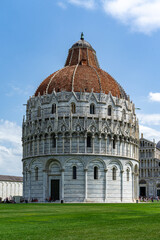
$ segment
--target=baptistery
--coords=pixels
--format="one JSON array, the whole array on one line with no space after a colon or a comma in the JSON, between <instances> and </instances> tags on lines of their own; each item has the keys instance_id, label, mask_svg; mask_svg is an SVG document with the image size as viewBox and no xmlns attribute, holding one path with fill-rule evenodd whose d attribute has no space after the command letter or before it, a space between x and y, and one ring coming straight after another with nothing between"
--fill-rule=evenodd
<instances>
[{"instance_id":1,"label":"baptistery","mask_svg":"<svg viewBox=\"0 0 160 240\"><path fill-rule=\"evenodd\" d=\"M64 68L53 73L44 80L38 87L33 96L28 99L26 106L26 115L23 120L23 131L22 135L23 149L23 194L25 199L30 201L34 199L40 202L50 201L73 202L134 202L138 197L138 174L139 162L138 157L139 149L139 127L135 112L135 107L130 98L118 82L106 72L101 69L95 51L89 43L84 38L82 33L81 39L74 44L69 50Z\"/></svg>"}]
</instances>

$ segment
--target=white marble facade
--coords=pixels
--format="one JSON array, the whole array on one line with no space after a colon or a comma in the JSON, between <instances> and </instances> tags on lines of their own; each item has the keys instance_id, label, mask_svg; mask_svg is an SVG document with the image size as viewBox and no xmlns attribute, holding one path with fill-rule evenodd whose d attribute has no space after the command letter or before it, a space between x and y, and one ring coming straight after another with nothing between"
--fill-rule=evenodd
<instances>
[{"instance_id":1,"label":"white marble facade","mask_svg":"<svg viewBox=\"0 0 160 240\"><path fill-rule=\"evenodd\" d=\"M22 177L17 177L4 175L0 175L0 196L1 200L3 200L7 198L10 198L14 196L22 196L23 194L23 181Z\"/></svg>"},{"instance_id":2,"label":"white marble facade","mask_svg":"<svg viewBox=\"0 0 160 240\"><path fill-rule=\"evenodd\" d=\"M140 172L139 183L139 195L143 197L152 197L156 198L157 196L160 197L160 151L159 144L160 142L156 145L155 141L150 141L144 138L143 135L144 134L141 134L140 143L140 167L139 174Z\"/></svg>"},{"instance_id":3,"label":"white marble facade","mask_svg":"<svg viewBox=\"0 0 160 240\"><path fill-rule=\"evenodd\" d=\"M23 144L23 193L25 199L38 199L39 202L43 202L47 199L51 198L52 200L68 202L133 202L138 198L139 192L138 184L139 180L139 130L138 121L136 117L134 104L129 100L112 96L112 94L79 92L57 92L53 91L53 93L30 97L27 103L26 117L23 121L23 134L22 138Z\"/></svg>"}]
</instances>

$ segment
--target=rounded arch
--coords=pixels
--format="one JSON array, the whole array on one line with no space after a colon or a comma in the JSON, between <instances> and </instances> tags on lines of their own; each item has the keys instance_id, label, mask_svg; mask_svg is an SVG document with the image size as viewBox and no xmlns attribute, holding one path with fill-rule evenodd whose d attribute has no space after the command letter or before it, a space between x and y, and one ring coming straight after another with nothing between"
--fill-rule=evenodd
<instances>
[{"instance_id":1,"label":"rounded arch","mask_svg":"<svg viewBox=\"0 0 160 240\"><path fill-rule=\"evenodd\" d=\"M112 164L115 165L116 165L116 164L120 166L120 170L122 171L123 170L123 166L120 160L118 159L114 159L110 160L107 164L107 167Z\"/></svg>"},{"instance_id":2,"label":"rounded arch","mask_svg":"<svg viewBox=\"0 0 160 240\"><path fill-rule=\"evenodd\" d=\"M73 101L71 104L71 110L72 114L75 114L76 112L76 105Z\"/></svg>"},{"instance_id":3,"label":"rounded arch","mask_svg":"<svg viewBox=\"0 0 160 240\"><path fill-rule=\"evenodd\" d=\"M36 161L41 164L42 163L38 160L40 159L35 158L37 159L32 159L28 165L29 170L31 170L31 168L34 162L36 162Z\"/></svg>"},{"instance_id":4,"label":"rounded arch","mask_svg":"<svg viewBox=\"0 0 160 240\"><path fill-rule=\"evenodd\" d=\"M128 164L130 166L132 171L133 171L133 163L130 161L129 161L125 162L125 164L126 168Z\"/></svg>"},{"instance_id":5,"label":"rounded arch","mask_svg":"<svg viewBox=\"0 0 160 240\"><path fill-rule=\"evenodd\" d=\"M117 165L113 164L111 168L112 171L114 169L118 170L118 169Z\"/></svg>"},{"instance_id":6,"label":"rounded arch","mask_svg":"<svg viewBox=\"0 0 160 240\"><path fill-rule=\"evenodd\" d=\"M109 105L107 111L108 116L112 116L112 107L113 106Z\"/></svg>"},{"instance_id":7,"label":"rounded arch","mask_svg":"<svg viewBox=\"0 0 160 240\"><path fill-rule=\"evenodd\" d=\"M95 105L96 104L92 103L90 105L90 114L95 114Z\"/></svg>"},{"instance_id":8,"label":"rounded arch","mask_svg":"<svg viewBox=\"0 0 160 240\"><path fill-rule=\"evenodd\" d=\"M45 169L43 170L49 170L49 166L50 167L52 163L56 163L60 168L61 169L62 169L62 165L61 165L60 161L59 161L56 159L53 158L48 160L47 161L45 164Z\"/></svg>"},{"instance_id":9,"label":"rounded arch","mask_svg":"<svg viewBox=\"0 0 160 240\"><path fill-rule=\"evenodd\" d=\"M146 184L146 181L143 179L139 181L139 184Z\"/></svg>"},{"instance_id":10,"label":"rounded arch","mask_svg":"<svg viewBox=\"0 0 160 240\"><path fill-rule=\"evenodd\" d=\"M95 164L93 164L92 168L94 169L96 167L99 169L100 168L96 162Z\"/></svg>"},{"instance_id":11,"label":"rounded arch","mask_svg":"<svg viewBox=\"0 0 160 240\"><path fill-rule=\"evenodd\" d=\"M101 162L105 170L106 168L106 163L100 158L96 158L89 160L85 166L85 168L89 168L88 167L91 162L97 161ZM95 166L97 166L96 163Z\"/></svg>"},{"instance_id":12,"label":"rounded arch","mask_svg":"<svg viewBox=\"0 0 160 240\"><path fill-rule=\"evenodd\" d=\"M64 165L63 165L65 169L65 165L68 164L66 163L73 160L77 161L76 160L82 163L83 167L84 167L85 164L84 164L83 160L79 157L75 156L77 157L71 157L65 160ZM72 167L75 166L77 167L77 165L78 164L74 163L73 162Z\"/></svg>"}]
</instances>

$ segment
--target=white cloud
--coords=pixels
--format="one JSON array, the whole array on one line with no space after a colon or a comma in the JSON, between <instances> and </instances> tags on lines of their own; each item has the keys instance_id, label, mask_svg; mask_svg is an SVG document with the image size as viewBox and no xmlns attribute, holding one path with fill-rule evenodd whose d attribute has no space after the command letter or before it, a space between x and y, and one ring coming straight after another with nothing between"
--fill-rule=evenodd
<instances>
[{"instance_id":1,"label":"white cloud","mask_svg":"<svg viewBox=\"0 0 160 240\"><path fill-rule=\"evenodd\" d=\"M9 121L1 120L0 121L0 174L3 175L3 174L10 175L22 175L22 165L21 160L22 156L21 137L21 127L17 125L18 124Z\"/></svg>"},{"instance_id":2,"label":"white cloud","mask_svg":"<svg viewBox=\"0 0 160 240\"><path fill-rule=\"evenodd\" d=\"M139 31L145 33L149 33L156 30L160 28L160 0L102 0L103 2L103 7L106 13L119 20L123 23L129 25L134 30Z\"/></svg>"},{"instance_id":3,"label":"white cloud","mask_svg":"<svg viewBox=\"0 0 160 240\"><path fill-rule=\"evenodd\" d=\"M154 93L150 92L149 95L149 100L157 102L160 102L160 93Z\"/></svg>"},{"instance_id":4,"label":"white cloud","mask_svg":"<svg viewBox=\"0 0 160 240\"><path fill-rule=\"evenodd\" d=\"M109 15L123 23L131 27L132 30L142 32L148 34L159 29L160 29L160 0L61 0L58 4L63 8L68 3L81 7L83 7L89 9L97 9L95 8L99 7L102 9Z\"/></svg>"},{"instance_id":5,"label":"white cloud","mask_svg":"<svg viewBox=\"0 0 160 240\"><path fill-rule=\"evenodd\" d=\"M149 126L153 125L157 126L159 125L160 127L160 114L137 114L137 116L139 120L140 124L144 124Z\"/></svg>"},{"instance_id":6,"label":"white cloud","mask_svg":"<svg viewBox=\"0 0 160 240\"><path fill-rule=\"evenodd\" d=\"M153 141L154 138L156 142L157 143L160 139L160 131L158 131L152 128L144 126L145 125L141 125L139 126L140 132L141 133L143 133L143 137L146 139L147 139L151 141Z\"/></svg>"},{"instance_id":7,"label":"white cloud","mask_svg":"<svg viewBox=\"0 0 160 240\"><path fill-rule=\"evenodd\" d=\"M68 0L69 3L82 7L89 9L94 9L96 4L96 1L94 0Z\"/></svg>"},{"instance_id":8,"label":"white cloud","mask_svg":"<svg viewBox=\"0 0 160 240\"><path fill-rule=\"evenodd\" d=\"M65 3L63 2L58 2L58 4L57 2L58 6L62 8L62 9L66 9L67 7Z\"/></svg>"}]
</instances>

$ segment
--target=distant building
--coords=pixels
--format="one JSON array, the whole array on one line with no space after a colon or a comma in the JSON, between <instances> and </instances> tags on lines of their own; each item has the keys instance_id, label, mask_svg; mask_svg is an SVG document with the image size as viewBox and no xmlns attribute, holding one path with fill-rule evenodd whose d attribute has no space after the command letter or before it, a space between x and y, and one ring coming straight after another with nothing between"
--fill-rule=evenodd
<instances>
[{"instance_id":1,"label":"distant building","mask_svg":"<svg viewBox=\"0 0 160 240\"><path fill-rule=\"evenodd\" d=\"M8 197L8 199L11 195L12 197L15 196L21 196L23 195L22 191L23 187L23 178L21 177L14 176L0 175L0 198L3 200Z\"/></svg>"},{"instance_id":2,"label":"distant building","mask_svg":"<svg viewBox=\"0 0 160 240\"><path fill-rule=\"evenodd\" d=\"M153 197L159 196L160 198L160 140L156 145L155 141L150 141L144 138L143 139L143 134L141 134L140 143L140 176L139 180L140 192L140 196Z\"/></svg>"}]
</instances>

